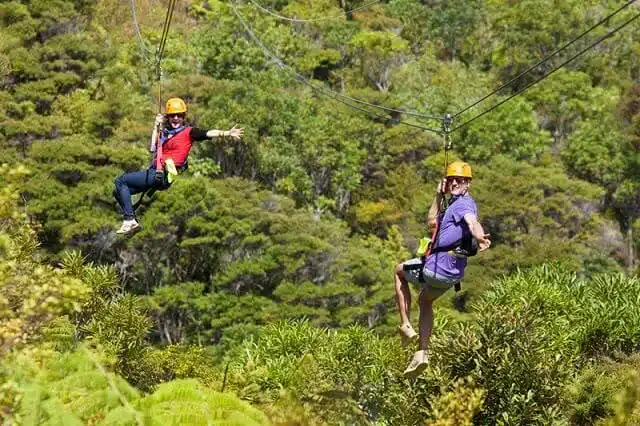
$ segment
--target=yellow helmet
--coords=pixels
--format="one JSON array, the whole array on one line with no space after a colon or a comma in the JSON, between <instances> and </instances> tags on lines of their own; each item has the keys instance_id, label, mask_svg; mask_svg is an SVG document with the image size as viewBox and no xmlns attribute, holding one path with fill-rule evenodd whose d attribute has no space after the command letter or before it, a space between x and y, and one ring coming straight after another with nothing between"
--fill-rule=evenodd
<instances>
[{"instance_id":1,"label":"yellow helmet","mask_svg":"<svg viewBox=\"0 0 640 426\"><path fill-rule=\"evenodd\" d=\"M446 177L461 177L472 178L472 174L471 167L468 163L460 161L456 161L448 165L446 172Z\"/></svg>"},{"instance_id":2,"label":"yellow helmet","mask_svg":"<svg viewBox=\"0 0 640 426\"><path fill-rule=\"evenodd\" d=\"M186 103L182 99L178 98L169 98L166 103L166 114L173 114L186 113L187 109Z\"/></svg>"}]
</instances>

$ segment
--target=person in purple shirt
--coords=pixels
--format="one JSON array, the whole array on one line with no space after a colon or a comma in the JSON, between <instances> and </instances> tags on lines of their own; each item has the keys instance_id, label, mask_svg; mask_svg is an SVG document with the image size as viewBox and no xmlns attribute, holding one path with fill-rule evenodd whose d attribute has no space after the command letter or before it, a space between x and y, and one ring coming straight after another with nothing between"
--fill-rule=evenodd
<instances>
[{"instance_id":1,"label":"person in purple shirt","mask_svg":"<svg viewBox=\"0 0 640 426\"><path fill-rule=\"evenodd\" d=\"M427 257L410 259L396 266L395 273L395 282L396 298L401 320L399 330L403 338L407 341L418 337L409 320L409 310L411 303L411 294L408 281L420 287L419 304L420 308L419 327L419 349L414 355L404 374L414 377L422 373L428 364L428 346L433 326L433 302L444 293L463 279L472 238L476 240L478 252L490 248L491 242L478 220L477 207L475 202L468 192L472 178L471 167L467 163L456 161L447 166L445 179L438 184L437 192L428 214L428 225L432 231L438 224L438 230ZM446 211L440 212L439 207L446 192L451 194Z\"/></svg>"}]
</instances>

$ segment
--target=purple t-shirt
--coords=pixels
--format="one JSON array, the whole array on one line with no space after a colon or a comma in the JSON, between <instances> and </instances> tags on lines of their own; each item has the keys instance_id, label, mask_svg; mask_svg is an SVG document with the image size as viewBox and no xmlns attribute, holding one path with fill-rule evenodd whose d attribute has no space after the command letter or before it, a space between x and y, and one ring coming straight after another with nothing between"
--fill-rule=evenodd
<instances>
[{"instance_id":1,"label":"purple t-shirt","mask_svg":"<svg viewBox=\"0 0 640 426\"><path fill-rule=\"evenodd\" d=\"M475 201L468 195L458 197L449 205L440 221L440 228L433 248L451 246L462 240L463 237L469 235L470 231L463 215L470 213L477 217L477 207ZM466 257L458 257L450 255L446 252L439 252L430 255L426 261L425 268L431 271L449 278L460 280L464 277L464 269L467 265L467 261Z\"/></svg>"}]
</instances>

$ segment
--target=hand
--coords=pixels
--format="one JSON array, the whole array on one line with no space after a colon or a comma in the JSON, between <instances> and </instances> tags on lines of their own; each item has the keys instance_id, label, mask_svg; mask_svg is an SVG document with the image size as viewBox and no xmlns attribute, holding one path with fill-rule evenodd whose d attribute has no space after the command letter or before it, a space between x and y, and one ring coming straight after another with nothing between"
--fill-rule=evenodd
<instances>
[{"instance_id":1,"label":"hand","mask_svg":"<svg viewBox=\"0 0 640 426\"><path fill-rule=\"evenodd\" d=\"M443 178L438 184L436 191L437 191L437 194L444 194L446 189L447 179L445 178Z\"/></svg>"},{"instance_id":2,"label":"hand","mask_svg":"<svg viewBox=\"0 0 640 426\"><path fill-rule=\"evenodd\" d=\"M165 118L163 114L157 114L155 120L155 127L160 127L164 124L165 120Z\"/></svg>"},{"instance_id":3,"label":"hand","mask_svg":"<svg viewBox=\"0 0 640 426\"><path fill-rule=\"evenodd\" d=\"M236 140L240 140L244 133L244 128L237 128L235 124L228 132L228 135Z\"/></svg>"},{"instance_id":4,"label":"hand","mask_svg":"<svg viewBox=\"0 0 640 426\"><path fill-rule=\"evenodd\" d=\"M478 248L480 252L485 250L489 248L491 246L491 242L489 238L490 236L490 234L485 234L482 240L478 240Z\"/></svg>"}]
</instances>

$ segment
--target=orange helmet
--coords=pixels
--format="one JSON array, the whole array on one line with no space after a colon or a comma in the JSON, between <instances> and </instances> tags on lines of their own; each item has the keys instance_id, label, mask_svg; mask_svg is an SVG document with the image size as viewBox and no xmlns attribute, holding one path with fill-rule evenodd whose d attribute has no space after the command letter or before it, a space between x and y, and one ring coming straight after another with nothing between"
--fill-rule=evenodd
<instances>
[{"instance_id":1,"label":"orange helmet","mask_svg":"<svg viewBox=\"0 0 640 426\"><path fill-rule=\"evenodd\" d=\"M166 114L173 114L186 113L187 109L186 103L180 98L169 98L166 103Z\"/></svg>"},{"instance_id":2,"label":"orange helmet","mask_svg":"<svg viewBox=\"0 0 640 426\"><path fill-rule=\"evenodd\" d=\"M463 177L471 179L472 175L471 167L468 163L460 161L456 161L448 165L446 172L446 177Z\"/></svg>"}]
</instances>

